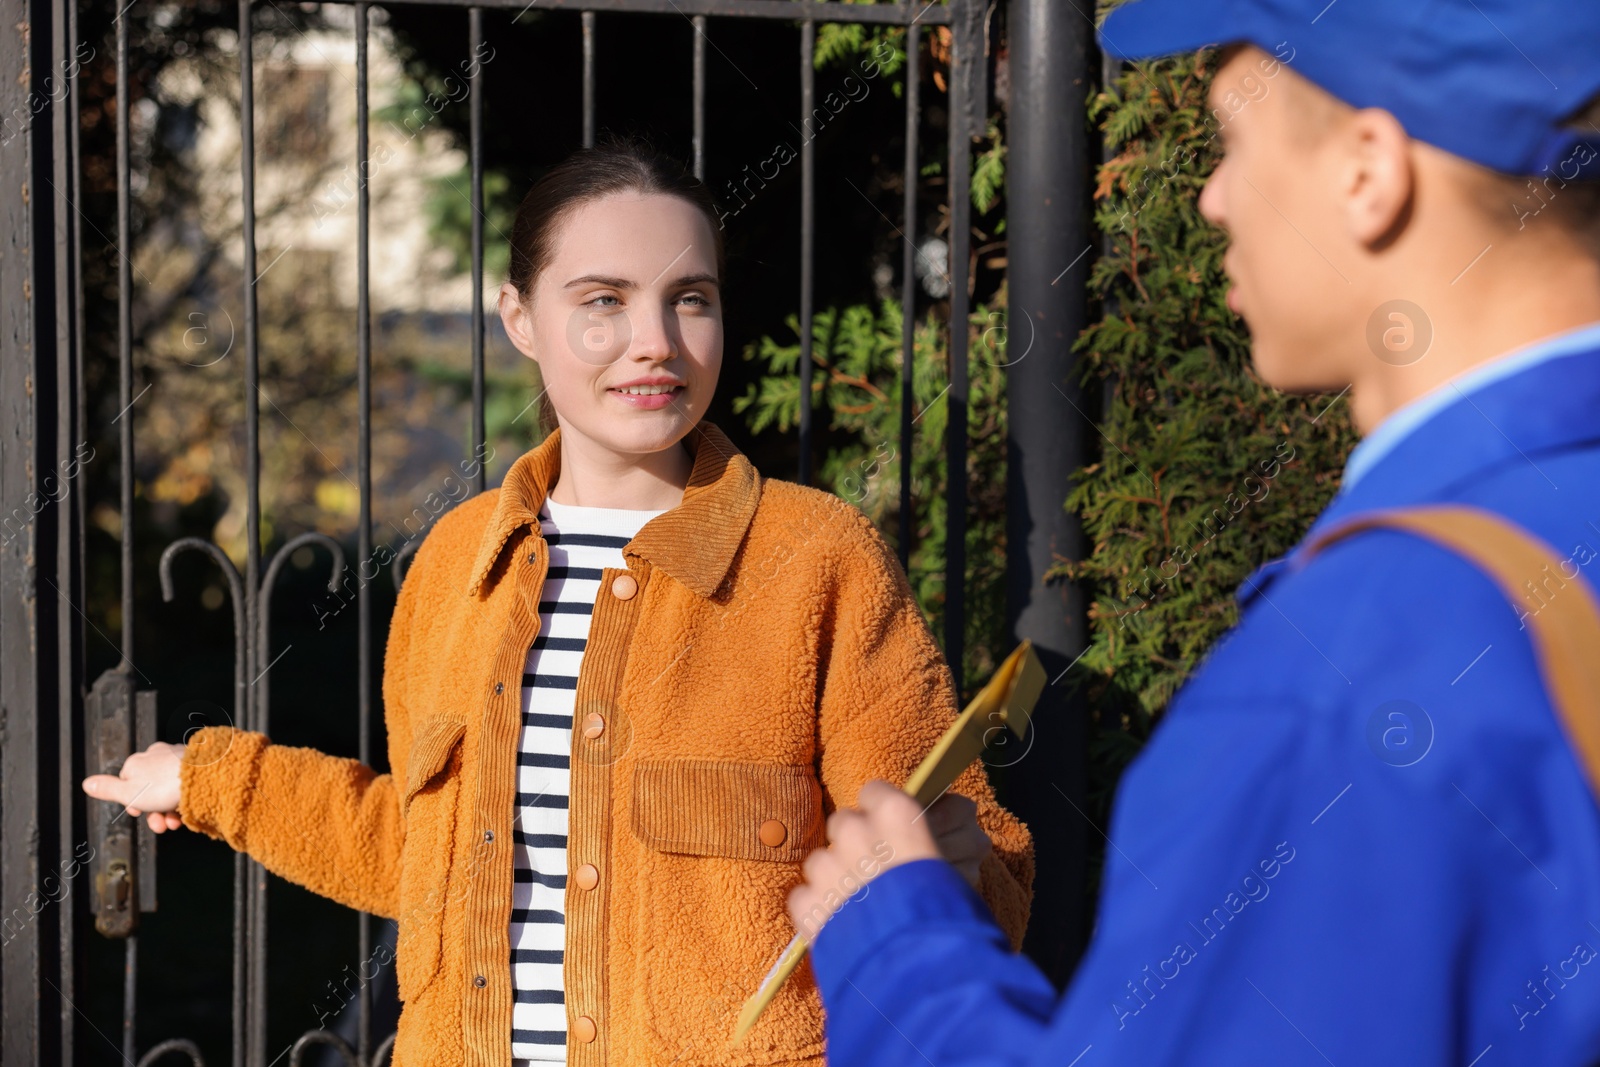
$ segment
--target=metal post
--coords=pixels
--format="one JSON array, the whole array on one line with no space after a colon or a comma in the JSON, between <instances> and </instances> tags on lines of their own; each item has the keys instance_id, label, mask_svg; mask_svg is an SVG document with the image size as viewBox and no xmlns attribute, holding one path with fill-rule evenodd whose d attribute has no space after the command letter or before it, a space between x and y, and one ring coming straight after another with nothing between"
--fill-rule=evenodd
<instances>
[{"instance_id":1,"label":"metal post","mask_svg":"<svg viewBox=\"0 0 1600 1067\"><path fill-rule=\"evenodd\" d=\"M1008 0L1012 106L1008 119L1009 313L1006 360L1009 435L1007 471L1007 618L1014 640L1031 639L1051 679L1035 715L1040 727L1026 756L1005 772L1005 801L1032 829L1039 861L1026 951L1061 985L1069 975L1085 944L1084 890L1086 875L1086 734L1084 701L1069 695L1069 666L1087 645L1086 603L1081 588L1060 581L1045 586L1041 576L1057 558L1081 559L1086 548L1080 522L1063 508L1075 469L1086 463L1088 438L1071 347L1086 322L1086 278L1092 264L1090 228L1091 145L1083 107L1092 80L1092 25L1070 5L1055 0Z\"/></svg>"},{"instance_id":2,"label":"metal post","mask_svg":"<svg viewBox=\"0 0 1600 1067\"><path fill-rule=\"evenodd\" d=\"M595 139L595 12L586 9L580 16L582 35L582 145L586 148L593 147Z\"/></svg>"},{"instance_id":3,"label":"metal post","mask_svg":"<svg viewBox=\"0 0 1600 1067\"><path fill-rule=\"evenodd\" d=\"M692 160L693 172L696 178L704 180L705 121L706 57L705 46L707 39L707 18L701 14L692 19L694 34L692 56L693 130L692 141L693 145Z\"/></svg>"},{"instance_id":4,"label":"metal post","mask_svg":"<svg viewBox=\"0 0 1600 1067\"><path fill-rule=\"evenodd\" d=\"M900 508L897 552L901 568L909 573L914 525L914 504L912 498L915 465L913 447L916 302L915 259L920 230L917 202L917 184L920 179L918 126L920 121L920 28L912 22L906 29L905 101L905 152L903 178L902 241L902 278L901 311L902 318L901 413L899 434Z\"/></svg>"},{"instance_id":5,"label":"metal post","mask_svg":"<svg viewBox=\"0 0 1600 1067\"><path fill-rule=\"evenodd\" d=\"M800 397L799 420L799 459L796 480L803 485L809 485L812 477L813 421L813 311L814 287L815 177L814 129L812 125L815 91L815 22L807 21L801 27L800 50L801 108L801 200L800 243L801 273L799 321L800 329L799 387Z\"/></svg>"},{"instance_id":6,"label":"metal post","mask_svg":"<svg viewBox=\"0 0 1600 1067\"><path fill-rule=\"evenodd\" d=\"M950 384L947 396L946 459L946 550L944 618L944 650L958 695L965 693L965 622L969 373L968 365L970 296L971 212L971 163L973 140L984 129L986 76L983 30L984 5L978 0L956 0L951 5L952 33L948 103L948 264L949 306L948 345Z\"/></svg>"},{"instance_id":7,"label":"metal post","mask_svg":"<svg viewBox=\"0 0 1600 1067\"><path fill-rule=\"evenodd\" d=\"M361 164L357 190L358 346L358 572L371 557L371 368L369 122L369 4L357 3L357 153ZM483 435L481 399L484 391L482 294L482 90L481 71L474 65L471 86L472 249L474 294L472 351L474 411L473 432L475 448ZM358 583L358 754L363 763L371 763L371 649L372 615L369 582ZM363 981L357 990L357 1053L361 1063L370 1063L371 1042L372 988ZM356 920L359 960L370 960L372 951L370 916L360 911ZM476 65L482 37L482 11L475 7L469 10L469 54Z\"/></svg>"},{"instance_id":8,"label":"metal post","mask_svg":"<svg viewBox=\"0 0 1600 1067\"><path fill-rule=\"evenodd\" d=\"M252 0L238 0L239 35L243 244L245 364L244 368L247 511L244 634L250 635L257 625L260 563L259 341L254 151L253 56ZM257 913L265 904L265 878L243 851L234 855L235 881L235 924L233 1008L233 1063L239 1067L260 1067L258 1061L264 1053L265 1026L258 1024L264 1010L264 973L251 968L252 956L261 943L251 944L245 933L257 929ZM256 696L248 687L244 695L244 729L257 730ZM244 677L253 678L257 675L254 643L246 637ZM131 512L125 512L125 525L131 522Z\"/></svg>"},{"instance_id":9,"label":"metal post","mask_svg":"<svg viewBox=\"0 0 1600 1067\"><path fill-rule=\"evenodd\" d=\"M66 61L66 95L52 111L55 143L62 147L54 161L56 237L56 337L60 408L56 441L59 455L82 455L80 443L87 444L87 405L84 372L85 317L82 298L81 217L76 206L82 203L79 160L80 106L77 57L79 38L77 0L67 0L52 7L56 57ZM83 854L88 832L86 806L75 785L85 774L83 694L80 683L86 674L84 624L76 612L62 611L58 621L57 702L58 767L61 780L57 792L60 855L70 861ZM73 883L57 910L55 927L60 948L58 1027L60 1036L59 1056L61 1063L76 1063L77 1036L85 1021L68 997L77 1000L82 961L86 960L84 910L71 899L75 892L89 897L86 883ZM85 493L80 486L59 519L57 569L66 599L73 604L84 604ZM139 893L154 900L153 878L140 883ZM146 879L143 853L138 874Z\"/></svg>"},{"instance_id":10,"label":"metal post","mask_svg":"<svg viewBox=\"0 0 1600 1067\"><path fill-rule=\"evenodd\" d=\"M72 989L63 989L64 953L73 951L71 939L60 935L73 920L61 895L61 841L71 830L61 824L60 779L73 766L74 754L61 752L61 706L72 707L74 693L61 690L63 659L71 656L76 614L66 601L81 589L71 542L71 504L61 502L61 442L80 432L74 417L71 282L77 264L59 262L75 211L62 166L73 132L62 116L60 56L69 50L60 0L7 0L0 15L0 115L6 116L0 139L0 421L0 653L0 706L5 707L5 738L0 750L0 1019L0 1064L36 1067L60 1063Z\"/></svg>"}]
</instances>

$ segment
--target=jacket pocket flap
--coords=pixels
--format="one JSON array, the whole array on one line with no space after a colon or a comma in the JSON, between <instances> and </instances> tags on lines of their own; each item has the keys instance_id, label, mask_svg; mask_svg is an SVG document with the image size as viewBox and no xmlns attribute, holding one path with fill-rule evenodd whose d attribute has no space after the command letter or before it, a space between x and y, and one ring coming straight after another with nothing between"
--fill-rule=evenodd
<instances>
[{"instance_id":1,"label":"jacket pocket flap","mask_svg":"<svg viewBox=\"0 0 1600 1067\"><path fill-rule=\"evenodd\" d=\"M407 810L413 796L446 766L452 752L464 735L466 724L462 721L445 718L434 718L428 722L413 739L408 759L406 786L401 802L402 814Z\"/></svg>"},{"instance_id":2,"label":"jacket pocket flap","mask_svg":"<svg viewBox=\"0 0 1600 1067\"><path fill-rule=\"evenodd\" d=\"M635 765L631 811L633 832L644 842L661 851L796 863L821 842L823 823L820 786L810 766L710 760L641 760Z\"/></svg>"}]
</instances>

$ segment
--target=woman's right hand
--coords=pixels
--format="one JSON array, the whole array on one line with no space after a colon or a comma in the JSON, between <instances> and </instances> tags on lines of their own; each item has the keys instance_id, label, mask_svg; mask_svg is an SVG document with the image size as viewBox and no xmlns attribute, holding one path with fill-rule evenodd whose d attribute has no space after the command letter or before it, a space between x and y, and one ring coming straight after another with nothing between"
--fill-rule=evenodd
<instances>
[{"instance_id":1,"label":"woman's right hand","mask_svg":"<svg viewBox=\"0 0 1600 1067\"><path fill-rule=\"evenodd\" d=\"M91 797L123 805L129 814L136 817L146 813L148 825L157 833L183 826L178 810L181 784L180 773L186 745L156 742L143 752L134 753L126 758L118 775L100 774L87 776L82 783L83 790Z\"/></svg>"}]
</instances>

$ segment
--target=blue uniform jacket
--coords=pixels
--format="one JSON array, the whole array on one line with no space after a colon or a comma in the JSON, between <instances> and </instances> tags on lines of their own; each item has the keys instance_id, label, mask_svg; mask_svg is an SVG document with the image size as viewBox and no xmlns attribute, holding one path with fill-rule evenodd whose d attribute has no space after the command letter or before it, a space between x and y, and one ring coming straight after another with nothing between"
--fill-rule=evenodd
<instances>
[{"instance_id":1,"label":"blue uniform jacket","mask_svg":"<svg viewBox=\"0 0 1600 1067\"><path fill-rule=\"evenodd\" d=\"M1122 780L1111 819L1097 927L1064 998L1008 942L963 880L941 861L919 861L888 869L819 931L812 962L823 997L832 1067L1239 1064L1428 1067L1576 1066L1600 1063L1600 811L1544 691L1523 617L1582 581L1600 588L1600 327L1587 327L1507 357L1398 411L1352 454L1344 486L1311 531L1368 509L1432 502L1472 504L1505 516L1546 540L1562 560L1515 606L1472 564L1409 534L1379 530L1354 535L1298 568L1294 553L1265 565L1240 587L1241 620L1199 666Z\"/></svg>"}]
</instances>

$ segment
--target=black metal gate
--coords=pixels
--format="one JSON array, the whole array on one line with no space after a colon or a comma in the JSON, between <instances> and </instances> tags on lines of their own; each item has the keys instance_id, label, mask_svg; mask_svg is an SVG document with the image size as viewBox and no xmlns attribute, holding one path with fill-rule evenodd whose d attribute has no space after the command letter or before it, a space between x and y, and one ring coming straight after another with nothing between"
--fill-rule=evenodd
<instances>
[{"instance_id":1,"label":"black metal gate","mask_svg":"<svg viewBox=\"0 0 1600 1067\"><path fill-rule=\"evenodd\" d=\"M6 1067L97 1062L112 1045L130 1065L201 1058L193 1042L140 1032L135 1008L140 954L139 916L155 909L155 835L111 804L85 800L77 784L85 774L109 770L156 739L155 692L138 688L135 670L133 523L121 523L121 665L91 680L85 674L84 494L64 491L80 471L86 424L82 244L80 180L78 90L70 69L78 40L78 0L7 0L0 36L0 109L21 120L0 143L0 498L0 728L4 742L0 808L0 1060ZM996 0L865 4L798 0L425 0L467 12L467 54L481 55L485 9L580 10L584 142L595 136L595 44L608 19L632 13L677 14L693 22L693 50L682 62L693 85L693 164L703 178L707 131L706 46L721 19L778 20L796 25L802 125L815 108L813 52L819 23L872 23L907 27L905 220L917 219L918 35L927 27L948 26L952 47L948 99L949 323L967 322L971 146L988 116L986 45ZM1059 441L1073 413L1037 408L1038 383L1053 379L1075 392L1067 346L1081 324L1081 301L1082 255L1051 283L1042 280L1085 242L1083 143L1047 120L1018 131L1029 202L1012 204L1014 294L1027 291L1047 337L1029 372L1033 414L1013 423L1013 434L1061 446L1053 500L1037 469L1012 494L1017 543L1009 615L1058 669L1082 647L1082 625L1038 598L1038 574L1063 549L1075 552L1075 528L1060 515L1067 471L1083 457ZM171 599L170 560L188 550L209 554L231 590L234 648L232 722L268 732L271 591L287 555L312 542L333 553L335 581L344 568L340 545L320 533L301 533L264 561L260 541L257 302L253 281L243 291L248 557L242 575L216 543L189 536L168 544L159 561L164 595ZM372 1032L368 988L359 990L356 1041L313 1030L283 1055L266 1047L266 871L242 853L233 858L232 1063L240 1067L297 1062L312 1043L336 1044L345 1063L384 1063L394 1035ZM1037 36L1014 68L1014 92L1060 93L1042 106L1075 110L1087 85L1088 16L1054 0L1012 0L1016 21ZM372 559L368 195L364 165L358 193L359 555ZM480 457L484 443L483 168L484 96L472 86L471 115L473 446ZM80 939L118 938L124 947L122 1033L85 1036ZM257 278L251 50L253 0L238 0L245 277ZM112 244L130 248L128 20L116 19L117 214ZM812 369L814 148L802 145L799 316L805 382ZM967 468L967 333L950 330L948 467ZM367 583L359 586L359 758L370 763L374 613ZM124 254L119 265L119 389L123 414L135 403L132 262ZM367 3L356 3L358 160L368 160ZM950 477L947 574L965 573L965 481ZM944 650L960 681L963 612L961 580L948 582ZM133 418L118 418L121 510L133 514ZM1042 894L1077 877L1079 856L1048 859L1048 831L1040 835ZM1075 953L1077 893L1050 903L1061 951ZM911 351L916 251L908 238L903 251L903 346ZM799 481L812 478L811 390L801 387ZM912 456L912 360L903 359L900 455ZM911 480L901 479L901 564L911 545ZM1026 797L1011 801L1034 826L1071 815L1024 811ZM358 915L361 958L373 950L370 916ZM403 552L391 568L396 588L403 577ZM1057 752L1077 751L1065 730ZM485 467L478 463L475 490L485 489Z\"/></svg>"}]
</instances>

